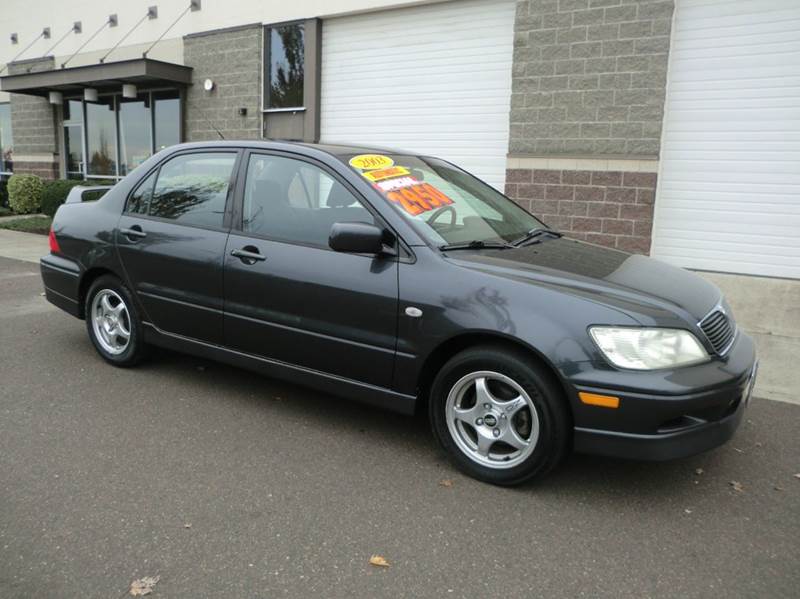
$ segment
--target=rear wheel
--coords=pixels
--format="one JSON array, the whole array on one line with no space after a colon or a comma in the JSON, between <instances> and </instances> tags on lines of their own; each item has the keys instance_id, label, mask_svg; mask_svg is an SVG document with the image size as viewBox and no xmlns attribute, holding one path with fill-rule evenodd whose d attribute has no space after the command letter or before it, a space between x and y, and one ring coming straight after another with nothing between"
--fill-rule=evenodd
<instances>
[{"instance_id":1,"label":"rear wheel","mask_svg":"<svg viewBox=\"0 0 800 599\"><path fill-rule=\"evenodd\" d=\"M568 452L570 436L570 420L563 392L550 372L524 354L498 347L478 347L461 352L446 363L438 374L432 386L429 407L429 415L435 435L459 468L471 476L493 484L514 485L544 475L556 467Z\"/></svg>"},{"instance_id":2,"label":"rear wheel","mask_svg":"<svg viewBox=\"0 0 800 599\"><path fill-rule=\"evenodd\" d=\"M116 366L133 366L144 357L146 347L143 340L141 323L130 293L121 281L115 277L108 275L99 278L92 284L86 296L85 311L88 334L99 354L107 361Z\"/></svg>"}]
</instances>

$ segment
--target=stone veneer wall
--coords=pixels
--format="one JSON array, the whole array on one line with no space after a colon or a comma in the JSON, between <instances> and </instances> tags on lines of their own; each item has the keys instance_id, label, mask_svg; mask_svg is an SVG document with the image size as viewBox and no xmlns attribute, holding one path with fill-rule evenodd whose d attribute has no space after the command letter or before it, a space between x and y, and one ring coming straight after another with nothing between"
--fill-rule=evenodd
<instances>
[{"instance_id":1,"label":"stone veneer wall","mask_svg":"<svg viewBox=\"0 0 800 599\"><path fill-rule=\"evenodd\" d=\"M507 195L571 236L629 251L645 253L649 251L665 95L673 0L520 0L517 5L511 103L509 160ZM599 159L622 163L648 161L648 172L631 171L624 168L595 169L591 165ZM572 158L573 168L538 168L530 165Z\"/></svg>"},{"instance_id":2,"label":"stone veneer wall","mask_svg":"<svg viewBox=\"0 0 800 599\"><path fill-rule=\"evenodd\" d=\"M547 225L564 232L571 237L634 253L648 253L650 248L656 180L656 174L647 172L564 170L522 168L507 170L506 194L544 221Z\"/></svg>"},{"instance_id":3,"label":"stone veneer wall","mask_svg":"<svg viewBox=\"0 0 800 599\"><path fill-rule=\"evenodd\" d=\"M47 98L18 94L11 94L11 116L14 139L14 172L35 174L45 179L54 179L59 177L58 150L54 110ZM8 70L10 75L49 70L54 69L54 61L53 57L39 59L27 60L10 64Z\"/></svg>"},{"instance_id":4,"label":"stone veneer wall","mask_svg":"<svg viewBox=\"0 0 800 599\"><path fill-rule=\"evenodd\" d=\"M188 88L186 95L185 141L199 141L220 139L214 126L228 139L252 139L261 137L261 113L262 25L256 24L190 35L184 38L184 64L193 68L193 85ZM204 91L203 82L208 78L214 82L215 88L210 92ZM239 108L247 108L247 116L239 116Z\"/></svg>"}]
</instances>

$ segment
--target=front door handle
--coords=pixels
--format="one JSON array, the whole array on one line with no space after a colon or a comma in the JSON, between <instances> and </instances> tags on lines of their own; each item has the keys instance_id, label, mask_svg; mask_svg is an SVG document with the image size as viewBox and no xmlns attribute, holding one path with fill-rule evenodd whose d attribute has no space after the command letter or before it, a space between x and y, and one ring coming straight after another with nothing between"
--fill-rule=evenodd
<instances>
[{"instance_id":1,"label":"front door handle","mask_svg":"<svg viewBox=\"0 0 800 599\"><path fill-rule=\"evenodd\" d=\"M231 250L231 255L240 259L245 264L251 265L258 261L266 261L266 256L262 255L256 247L252 246L245 246L244 248Z\"/></svg>"},{"instance_id":2,"label":"front door handle","mask_svg":"<svg viewBox=\"0 0 800 599\"><path fill-rule=\"evenodd\" d=\"M132 241L135 239L140 239L146 237L146 234L139 225L134 225L129 228L121 229L120 232L127 237Z\"/></svg>"}]
</instances>

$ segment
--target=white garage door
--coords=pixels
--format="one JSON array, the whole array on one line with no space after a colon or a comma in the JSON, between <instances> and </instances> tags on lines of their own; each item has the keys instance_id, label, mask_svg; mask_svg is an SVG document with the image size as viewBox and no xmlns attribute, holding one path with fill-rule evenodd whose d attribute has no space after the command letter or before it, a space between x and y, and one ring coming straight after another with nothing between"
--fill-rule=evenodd
<instances>
[{"instance_id":1,"label":"white garage door","mask_svg":"<svg viewBox=\"0 0 800 599\"><path fill-rule=\"evenodd\" d=\"M509 119L515 2L508 0L470 0L421 6L325 20L323 24L321 83L321 141L333 143L351 143L384 146L439 156L467 169L499 189L504 185L509 136Z\"/></svg>"},{"instance_id":2,"label":"white garage door","mask_svg":"<svg viewBox=\"0 0 800 599\"><path fill-rule=\"evenodd\" d=\"M748 274L800 278L800 0L678 0L676 11L669 68L666 109L654 228L653 255L684 267Z\"/></svg>"}]
</instances>

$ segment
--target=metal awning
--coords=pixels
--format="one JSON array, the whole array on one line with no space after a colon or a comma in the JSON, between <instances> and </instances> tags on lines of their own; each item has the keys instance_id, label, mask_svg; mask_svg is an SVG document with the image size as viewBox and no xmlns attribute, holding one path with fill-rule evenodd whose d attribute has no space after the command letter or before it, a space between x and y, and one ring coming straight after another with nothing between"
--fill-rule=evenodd
<instances>
[{"instance_id":1,"label":"metal awning","mask_svg":"<svg viewBox=\"0 0 800 599\"><path fill-rule=\"evenodd\" d=\"M185 86L192 83L192 67L145 58L109 63L105 63L37 72L17 74L0 77L0 91L47 97L50 91L58 91L64 95L79 94L86 88L96 88L99 92L119 90L122 84L133 84L140 88Z\"/></svg>"}]
</instances>

